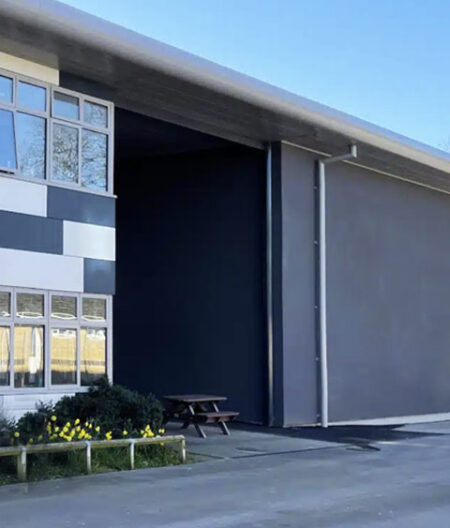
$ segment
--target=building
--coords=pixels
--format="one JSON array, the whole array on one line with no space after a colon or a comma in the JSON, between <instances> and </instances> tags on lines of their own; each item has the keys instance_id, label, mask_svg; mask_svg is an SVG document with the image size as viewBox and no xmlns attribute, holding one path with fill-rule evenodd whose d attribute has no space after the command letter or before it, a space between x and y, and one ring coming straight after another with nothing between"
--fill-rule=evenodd
<instances>
[{"instance_id":1,"label":"building","mask_svg":"<svg viewBox=\"0 0 450 528\"><path fill-rule=\"evenodd\" d=\"M140 391L224 393L246 422L283 425L350 423L387 423L448 418L450 410L450 197L450 158L447 154L147 38L51 0L3 0L0 4L0 324L0 396L4 409L16 415L33 408L37 400L51 400L81 390L101 373Z\"/></svg>"}]
</instances>

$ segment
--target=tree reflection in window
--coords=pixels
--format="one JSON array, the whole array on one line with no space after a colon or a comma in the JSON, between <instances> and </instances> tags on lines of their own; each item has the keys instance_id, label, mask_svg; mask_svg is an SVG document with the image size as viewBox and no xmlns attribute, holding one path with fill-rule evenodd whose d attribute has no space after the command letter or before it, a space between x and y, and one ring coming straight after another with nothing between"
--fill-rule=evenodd
<instances>
[{"instance_id":1,"label":"tree reflection in window","mask_svg":"<svg viewBox=\"0 0 450 528\"><path fill-rule=\"evenodd\" d=\"M17 138L19 158L19 168L22 176L43 179L45 178L46 138L46 122L45 118L35 116L23 113L17 113Z\"/></svg>"},{"instance_id":2,"label":"tree reflection in window","mask_svg":"<svg viewBox=\"0 0 450 528\"><path fill-rule=\"evenodd\" d=\"M15 147L13 112L1 109L0 110L0 168L9 169L13 170L17 168L16 152Z\"/></svg>"},{"instance_id":3,"label":"tree reflection in window","mask_svg":"<svg viewBox=\"0 0 450 528\"><path fill-rule=\"evenodd\" d=\"M82 130L82 159L81 182L83 187L99 190L107 190L107 136L104 134L87 130Z\"/></svg>"},{"instance_id":4,"label":"tree reflection in window","mask_svg":"<svg viewBox=\"0 0 450 528\"><path fill-rule=\"evenodd\" d=\"M53 150L52 163L52 178L55 180L74 183L78 182L78 130L77 128L72 127L55 123L53 126L53 142L52 146Z\"/></svg>"}]
</instances>

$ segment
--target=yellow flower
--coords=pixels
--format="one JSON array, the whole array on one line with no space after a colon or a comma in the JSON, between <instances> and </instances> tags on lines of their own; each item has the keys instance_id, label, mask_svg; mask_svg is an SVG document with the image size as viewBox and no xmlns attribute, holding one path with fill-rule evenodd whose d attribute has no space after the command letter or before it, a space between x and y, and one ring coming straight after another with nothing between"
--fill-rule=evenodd
<instances>
[{"instance_id":1,"label":"yellow flower","mask_svg":"<svg viewBox=\"0 0 450 528\"><path fill-rule=\"evenodd\" d=\"M165 429L162 428L158 430L159 435L160 434L164 434L165 433Z\"/></svg>"},{"instance_id":2,"label":"yellow flower","mask_svg":"<svg viewBox=\"0 0 450 528\"><path fill-rule=\"evenodd\" d=\"M37 439L38 441L42 441L43 437L42 435L39 435Z\"/></svg>"},{"instance_id":3,"label":"yellow flower","mask_svg":"<svg viewBox=\"0 0 450 528\"><path fill-rule=\"evenodd\" d=\"M145 435L145 431L144 430L140 430L140 433L143 437Z\"/></svg>"},{"instance_id":4,"label":"yellow flower","mask_svg":"<svg viewBox=\"0 0 450 528\"><path fill-rule=\"evenodd\" d=\"M70 428L71 424L70 422L67 422L65 425L66 428Z\"/></svg>"},{"instance_id":5,"label":"yellow flower","mask_svg":"<svg viewBox=\"0 0 450 528\"><path fill-rule=\"evenodd\" d=\"M60 429L57 425L54 429L55 432L59 432Z\"/></svg>"},{"instance_id":6,"label":"yellow flower","mask_svg":"<svg viewBox=\"0 0 450 528\"><path fill-rule=\"evenodd\" d=\"M19 438L20 434L20 433L16 431L14 434L15 439L16 438Z\"/></svg>"},{"instance_id":7,"label":"yellow flower","mask_svg":"<svg viewBox=\"0 0 450 528\"><path fill-rule=\"evenodd\" d=\"M123 436L127 436L128 434L129 433L125 430L123 430Z\"/></svg>"},{"instance_id":8,"label":"yellow flower","mask_svg":"<svg viewBox=\"0 0 450 528\"><path fill-rule=\"evenodd\" d=\"M89 423L89 429L92 429L93 426L92 423Z\"/></svg>"},{"instance_id":9,"label":"yellow flower","mask_svg":"<svg viewBox=\"0 0 450 528\"><path fill-rule=\"evenodd\" d=\"M50 419L51 419L52 422L55 422L57 419L58 418L54 415L52 415Z\"/></svg>"},{"instance_id":10,"label":"yellow flower","mask_svg":"<svg viewBox=\"0 0 450 528\"><path fill-rule=\"evenodd\" d=\"M85 427L89 427L90 423L89 425L89 422L86 421L84 425Z\"/></svg>"},{"instance_id":11,"label":"yellow flower","mask_svg":"<svg viewBox=\"0 0 450 528\"><path fill-rule=\"evenodd\" d=\"M30 438L28 442L28 444L32 444L34 442L33 438Z\"/></svg>"},{"instance_id":12,"label":"yellow flower","mask_svg":"<svg viewBox=\"0 0 450 528\"><path fill-rule=\"evenodd\" d=\"M57 435L54 434L50 436L50 440L53 440L57 438Z\"/></svg>"},{"instance_id":13,"label":"yellow flower","mask_svg":"<svg viewBox=\"0 0 450 528\"><path fill-rule=\"evenodd\" d=\"M146 431L149 431L150 430L150 426L148 424L145 428Z\"/></svg>"},{"instance_id":14,"label":"yellow flower","mask_svg":"<svg viewBox=\"0 0 450 528\"><path fill-rule=\"evenodd\" d=\"M78 433L81 429L81 426L78 425L76 428L76 430Z\"/></svg>"},{"instance_id":15,"label":"yellow flower","mask_svg":"<svg viewBox=\"0 0 450 528\"><path fill-rule=\"evenodd\" d=\"M112 439L112 435L111 431L110 431L106 433L105 436L105 437L107 440L111 440Z\"/></svg>"},{"instance_id":16,"label":"yellow flower","mask_svg":"<svg viewBox=\"0 0 450 528\"><path fill-rule=\"evenodd\" d=\"M85 438L88 440L89 440L93 437L89 434L86 434Z\"/></svg>"},{"instance_id":17,"label":"yellow flower","mask_svg":"<svg viewBox=\"0 0 450 528\"><path fill-rule=\"evenodd\" d=\"M80 419L77 418L74 423L76 425L78 425L80 423Z\"/></svg>"},{"instance_id":18,"label":"yellow flower","mask_svg":"<svg viewBox=\"0 0 450 528\"><path fill-rule=\"evenodd\" d=\"M100 426L96 426L98 427L95 427L95 431L98 432L100 432Z\"/></svg>"}]
</instances>

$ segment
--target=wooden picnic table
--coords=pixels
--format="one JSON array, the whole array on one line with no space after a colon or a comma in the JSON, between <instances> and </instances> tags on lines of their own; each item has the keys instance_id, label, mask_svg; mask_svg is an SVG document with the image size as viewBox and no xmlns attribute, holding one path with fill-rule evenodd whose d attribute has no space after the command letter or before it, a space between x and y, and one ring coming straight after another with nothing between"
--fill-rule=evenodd
<instances>
[{"instance_id":1,"label":"wooden picnic table","mask_svg":"<svg viewBox=\"0 0 450 528\"><path fill-rule=\"evenodd\" d=\"M240 413L232 411L220 411L218 407L218 403L228 400L225 396L220 396L200 394L189 394L185 395L168 395L163 397L168 403L164 418L164 423L177 418L183 422L182 428L184 429L193 424L197 432L202 438L206 438L206 435L200 424L214 423L218 424L222 430L223 434L230 435L226 422L233 420Z\"/></svg>"}]
</instances>

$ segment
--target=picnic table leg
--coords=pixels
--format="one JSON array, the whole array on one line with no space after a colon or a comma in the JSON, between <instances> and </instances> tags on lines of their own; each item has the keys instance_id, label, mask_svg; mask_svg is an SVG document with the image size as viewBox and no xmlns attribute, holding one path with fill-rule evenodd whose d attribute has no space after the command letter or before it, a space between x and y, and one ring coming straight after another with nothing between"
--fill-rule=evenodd
<instances>
[{"instance_id":1,"label":"picnic table leg","mask_svg":"<svg viewBox=\"0 0 450 528\"><path fill-rule=\"evenodd\" d=\"M188 410L189 414L193 419L193 423L196 430L200 437L204 438L205 439L207 437L201 426L197 423L195 421L195 413L194 409L192 405L188 405Z\"/></svg>"},{"instance_id":2,"label":"picnic table leg","mask_svg":"<svg viewBox=\"0 0 450 528\"><path fill-rule=\"evenodd\" d=\"M230 432L225 422L219 421L218 423L220 427L222 430L223 434L229 436L230 434ZM215 402L211 402L211 405L213 409L215 412L219 412L219 410L217 405Z\"/></svg>"}]
</instances>

